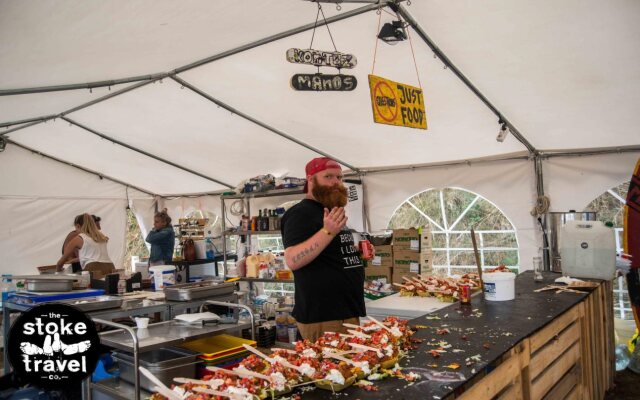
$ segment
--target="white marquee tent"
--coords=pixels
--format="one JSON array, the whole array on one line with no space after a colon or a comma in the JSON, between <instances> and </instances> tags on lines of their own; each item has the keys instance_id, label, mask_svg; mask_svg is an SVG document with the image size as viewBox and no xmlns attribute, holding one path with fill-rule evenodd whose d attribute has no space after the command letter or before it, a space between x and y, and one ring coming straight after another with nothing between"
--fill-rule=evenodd
<instances>
[{"instance_id":1,"label":"white marquee tent","mask_svg":"<svg viewBox=\"0 0 640 400\"><path fill-rule=\"evenodd\" d=\"M600 193L629 179L640 150L640 2L633 0L596 1L504 0L473 1L427 0L400 1L334 0L321 3L338 50L356 55L359 64L350 72L360 83L354 92L296 92L288 84L293 73L316 73L316 67L287 63L286 49L309 47L318 6L303 0L170 1L166 0L105 0L97 2L74 0L0 0L0 133L8 142L0 157L0 248L2 273L26 272L37 265L55 263L74 215L85 211L101 215L115 263L123 264L126 202L130 203L143 224L150 222L155 200L169 207L174 218L196 208L219 212L218 194L250 177L262 174L302 176L306 161L320 154L330 155L363 179L371 230L384 229L396 207L413 194L429 188L458 187L476 192L495 203L516 226L523 270L540 245L540 233L530 212L539 193L550 196L552 210L582 209ZM373 124L367 79L375 62L374 74L423 88L429 127L427 131ZM392 46L374 41L380 25L398 18L410 22L410 40ZM334 50L327 29L321 24L313 35L315 49ZM506 121L512 133L503 143L496 142L499 118Z\"/></svg>"}]
</instances>

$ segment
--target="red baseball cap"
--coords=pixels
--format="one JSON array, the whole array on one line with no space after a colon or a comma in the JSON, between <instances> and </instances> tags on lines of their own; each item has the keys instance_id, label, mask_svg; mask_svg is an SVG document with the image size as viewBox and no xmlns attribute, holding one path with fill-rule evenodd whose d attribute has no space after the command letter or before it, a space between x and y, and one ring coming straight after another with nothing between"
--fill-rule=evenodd
<instances>
[{"instance_id":1,"label":"red baseball cap","mask_svg":"<svg viewBox=\"0 0 640 400\"><path fill-rule=\"evenodd\" d=\"M341 170L341 166L335 161L327 157L319 157L313 159L306 164L305 170L307 178L327 169L336 168ZM308 193L308 181L306 181L303 189L304 193Z\"/></svg>"}]
</instances>

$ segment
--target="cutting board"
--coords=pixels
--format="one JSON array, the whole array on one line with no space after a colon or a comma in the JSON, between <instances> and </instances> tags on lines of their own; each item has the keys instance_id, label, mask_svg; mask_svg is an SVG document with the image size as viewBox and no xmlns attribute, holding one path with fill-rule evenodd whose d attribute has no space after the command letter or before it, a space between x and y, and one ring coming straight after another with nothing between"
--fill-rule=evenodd
<instances>
[{"instance_id":1,"label":"cutting board","mask_svg":"<svg viewBox=\"0 0 640 400\"><path fill-rule=\"evenodd\" d=\"M440 301L434 297L403 297L396 293L396 294L365 303L367 315L376 316L395 316L406 319L413 318L436 311L452 304Z\"/></svg>"}]
</instances>

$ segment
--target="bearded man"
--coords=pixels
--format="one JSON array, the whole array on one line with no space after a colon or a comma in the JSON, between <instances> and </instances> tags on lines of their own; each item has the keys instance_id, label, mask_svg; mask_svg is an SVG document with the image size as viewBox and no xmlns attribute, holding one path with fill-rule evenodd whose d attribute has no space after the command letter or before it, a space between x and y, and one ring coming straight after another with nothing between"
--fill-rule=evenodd
<instances>
[{"instance_id":1,"label":"bearded man","mask_svg":"<svg viewBox=\"0 0 640 400\"><path fill-rule=\"evenodd\" d=\"M343 184L343 176L340 164L329 158L322 157L311 160L306 166L305 199L288 210L282 218L281 229L285 250L285 259L288 266L293 272L295 285L295 303L292 315L296 318L299 331L304 339L314 341L326 331L347 333L343 323L359 324L359 318L366 315L364 300L364 272L363 263L351 232L346 228L347 218L344 207L347 203L347 191Z\"/></svg>"}]
</instances>

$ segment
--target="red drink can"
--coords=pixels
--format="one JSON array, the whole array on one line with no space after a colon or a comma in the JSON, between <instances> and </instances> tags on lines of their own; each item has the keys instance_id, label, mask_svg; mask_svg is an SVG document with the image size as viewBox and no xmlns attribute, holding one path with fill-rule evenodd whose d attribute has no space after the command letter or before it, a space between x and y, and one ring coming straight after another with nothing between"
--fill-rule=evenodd
<instances>
[{"instance_id":1,"label":"red drink can","mask_svg":"<svg viewBox=\"0 0 640 400\"><path fill-rule=\"evenodd\" d=\"M367 240L363 240L359 241L359 249L361 253L364 260L369 260L373 258L372 247L371 243Z\"/></svg>"},{"instance_id":2,"label":"red drink can","mask_svg":"<svg viewBox=\"0 0 640 400\"><path fill-rule=\"evenodd\" d=\"M460 294L459 298L461 304L470 304L471 302L471 292L470 285L465 284L460 286Z\"/></svg>"}]
</instances>

